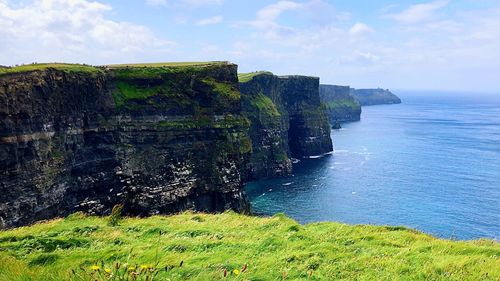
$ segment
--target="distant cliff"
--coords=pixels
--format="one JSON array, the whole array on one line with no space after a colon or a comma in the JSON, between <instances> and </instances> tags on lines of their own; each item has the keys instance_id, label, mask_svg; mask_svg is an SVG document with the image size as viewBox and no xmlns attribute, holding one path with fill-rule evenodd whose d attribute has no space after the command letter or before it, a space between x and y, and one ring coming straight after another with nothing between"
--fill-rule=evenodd
<instances>
[{"instance_id":1,"label":"distant cliff","mask_svg":"<svg viewBox=\"0 0 500 281\"><path fill-rule=\"evenodd\" d=\"M339 123L353 121L359 121L361 113L361 106L357 100L351 95L352 89L348 86L324 85L320 85L320 96L322 101L325 105L327 109L329 118L332 125Z\"/></svg>"},{"instance_id":2,"label":"distant cliff","mask_svg":"<svg viewBox=\"0 0 500 281\"><path fill-rule=\"evenodd\" d=\"M253 145L247 171L249 179L258 179L277 176L290 175L292 166L290 158L300 158L323 154L333 150L330 135L330 129L325 109L320 102L319 93L319 78L300 76L286 76L280 77L268 72L240 74L240 89L242 94L243 110L251 122L250 135Z\"/></svg>"},{"instance_id":3,"label":"distant cliff","mask_svg":"<svg viewBox=\"0 0 500 281\"><path fill-rule=\"evenodd\" d=\"M357 89L352 92L353 96L357 99L362 106L376 105L383 104L400 104L402 100L391 92L391 91L378 88L379 89Z\"/></svg>"},{"instance_id":4,"label":"distant cliff","mask_svg":"<svg viewBox=\"0 0 500 281\"><path fill-rule=\"evenodd\" d=\"M191 209L211 212L232 209L239 211L248 210L249 206L243 191L242 173L244 162L251 150L251 142L248 136L249 122L241 113L241 104L236 65L227 63L181 64L120 66L104 68L76 65L34 65L0 70L0 227L23 225L38 220L64 215L80 210L95 214L107 214L116 203L124 203L127 215L149 215Z\"/></svg>"}]
</instances>

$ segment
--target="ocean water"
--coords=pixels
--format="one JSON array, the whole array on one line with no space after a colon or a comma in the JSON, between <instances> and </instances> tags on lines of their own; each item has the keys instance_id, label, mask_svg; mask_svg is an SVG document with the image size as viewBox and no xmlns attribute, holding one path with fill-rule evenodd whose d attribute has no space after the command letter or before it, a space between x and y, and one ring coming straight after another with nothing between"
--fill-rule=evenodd
<instances>
[{"instance_id":1,"label":"ocean water","mask_svg":"<svg viewBox=\"0 0 500 281\"><path fill-rule=\"evenodd\" d=\"M251 199L253 211L258 214L271 215L281 211L302 223L322 221L336 221L353 224L401 225L417 229L443 238L456 239L475 239L484 237L498 240L500 236L500 103L494 99L484 102L474 101L481 99L427 98L403 97L404 103L400 105L384 105L363 108L362 121L345 124L342 129L331 131L335 149L334 153L318 159L304 159L294 165L293 177L248 183L246 190Z\"/></svg>"}]
</instances>

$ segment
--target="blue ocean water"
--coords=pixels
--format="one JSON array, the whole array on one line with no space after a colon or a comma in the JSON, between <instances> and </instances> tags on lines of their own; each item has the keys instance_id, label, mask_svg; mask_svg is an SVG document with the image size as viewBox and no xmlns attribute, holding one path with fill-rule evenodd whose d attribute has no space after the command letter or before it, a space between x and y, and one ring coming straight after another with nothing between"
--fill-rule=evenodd
<instances>
[{"instance_id":1,"label":"blue ocean water","mask_svg":"<svg viewBox=\"0 0 500 281\"><path fill-rule=\"evenodd\" d=\"M363 107L362 121L345 124L341 130L332 131L335 153L319 159L304 159L294 165L294 175L290 177L249 183L245 188L251 199L253 211L259 214L270 215L283 212L302 223L322 221L336 221L355 224L400 225L411 227L443 238L462 239L492 238L498 240L500 236L500 104L494 100L482 103L467 99L440 98L416 98L406 97L403 104Z\"/></svg>"}]
</instances>

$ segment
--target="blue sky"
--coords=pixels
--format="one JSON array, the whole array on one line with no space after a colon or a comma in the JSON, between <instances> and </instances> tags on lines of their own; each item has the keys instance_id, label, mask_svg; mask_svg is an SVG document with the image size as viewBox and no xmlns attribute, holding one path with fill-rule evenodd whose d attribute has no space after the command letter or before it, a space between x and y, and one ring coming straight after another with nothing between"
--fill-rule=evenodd
<instances>
[{"instance_id":1,"label":"blue sky","mask_svg":"<svg viewBox=\"0 0 500 281\"><path fill-rule=\"evenodd\" d=\"M397 89L490 92L500 92L500 1L486 0L379 0L375 1L315 0L70 0L0 0L0 64L7 65L35 62L51 62L55 61L100 64L142 62L228 60L238 64L241 72L269 70L277 74L298 74L320 76L323 83L350 85L357 88L378 87Z\"/></svg>"}]
</instances>

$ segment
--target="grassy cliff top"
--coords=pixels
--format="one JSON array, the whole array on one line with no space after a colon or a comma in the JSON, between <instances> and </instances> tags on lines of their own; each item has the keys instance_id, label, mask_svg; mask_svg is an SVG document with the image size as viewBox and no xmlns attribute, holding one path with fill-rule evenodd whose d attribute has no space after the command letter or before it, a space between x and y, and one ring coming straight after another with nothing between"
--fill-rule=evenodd
<instances>
[{"instance_id":1,"label":"grassy cliff top","mask_svg":"<svg viewBox=\"0 0 500 281\"><path fill-rule=\"evenodd\" d=\"M139 67L201 67L205 66L222 65L229 65L230 63L226 61L214 61L210 62L168 62L152 63L148 63L126 64L120 64L106 65L107 68L112 68L110 69L116 68Z\"/></svg>"},{"instance_id":2,"label":"grassy cliff top","mask_svg":"<svg viewBox=\"0 0 500 281\"><path fill-rule=\"evenodd\" d=\"M173 62L151 63L127 64L120 64L100 66L95 66L80 64L56 63L43 63L29 64L11 67L0 67L0 75L5 74L28 72L39 70L51 69L56 69L66 71L77 72L96 73L101 71L105 68L112 69L135 68L161 68L198 67L204 67L218 65L229 65L229 62L219 61L221 62Z\"/></svg>"},{"instance_id":3,"label":"grassy cliff top","mask_svg":"<svg viewBox=\"0 0 500 281\"><path fill-rule=\"evenodd\" d=\"M500 244L490 240L467 241L441 240L419 232L401 227L359 225L355 226L336 223L316 223L303 226L282 215L265 218L244 216L229 212L216 215L186 213L169 217L157 216L145 219L133 218L124 219L118 226L109 226L107 218L89 217L77 213L65 219L58 219L25 227L0 232L0 280L136 280L147 280L146 276L155 275L156 280L358 280L500 280Z\"/></svg>"},{"instance_id":4,"label":"grassy cliff top","mask_svg":"<svg viewBox=\"0 0 500 281\"><path fill-rule=\"evenodd\" d=\"M11 67L0 67L0 75L5 74L18 73L35 71L39 70L43 70L51 68L66 71L79 72L96 73L102 71L100 68L94 66L79 64L54 63L40 63L38 64L29 64Z\"/></svg>"},{"instance_id":5,"label":"grassy cliff top","mask_svg":"<svg viewBox=\"0 0 500 281\"><path fill-rule=\"evenodd\" d=\"M252 80L255 77L259 75L273 75L273 73L268 71L255 71L257 72L245 73L239 73L238 76L239 82L242 83L248 82Z\"/></svg>"}]
</instances>

